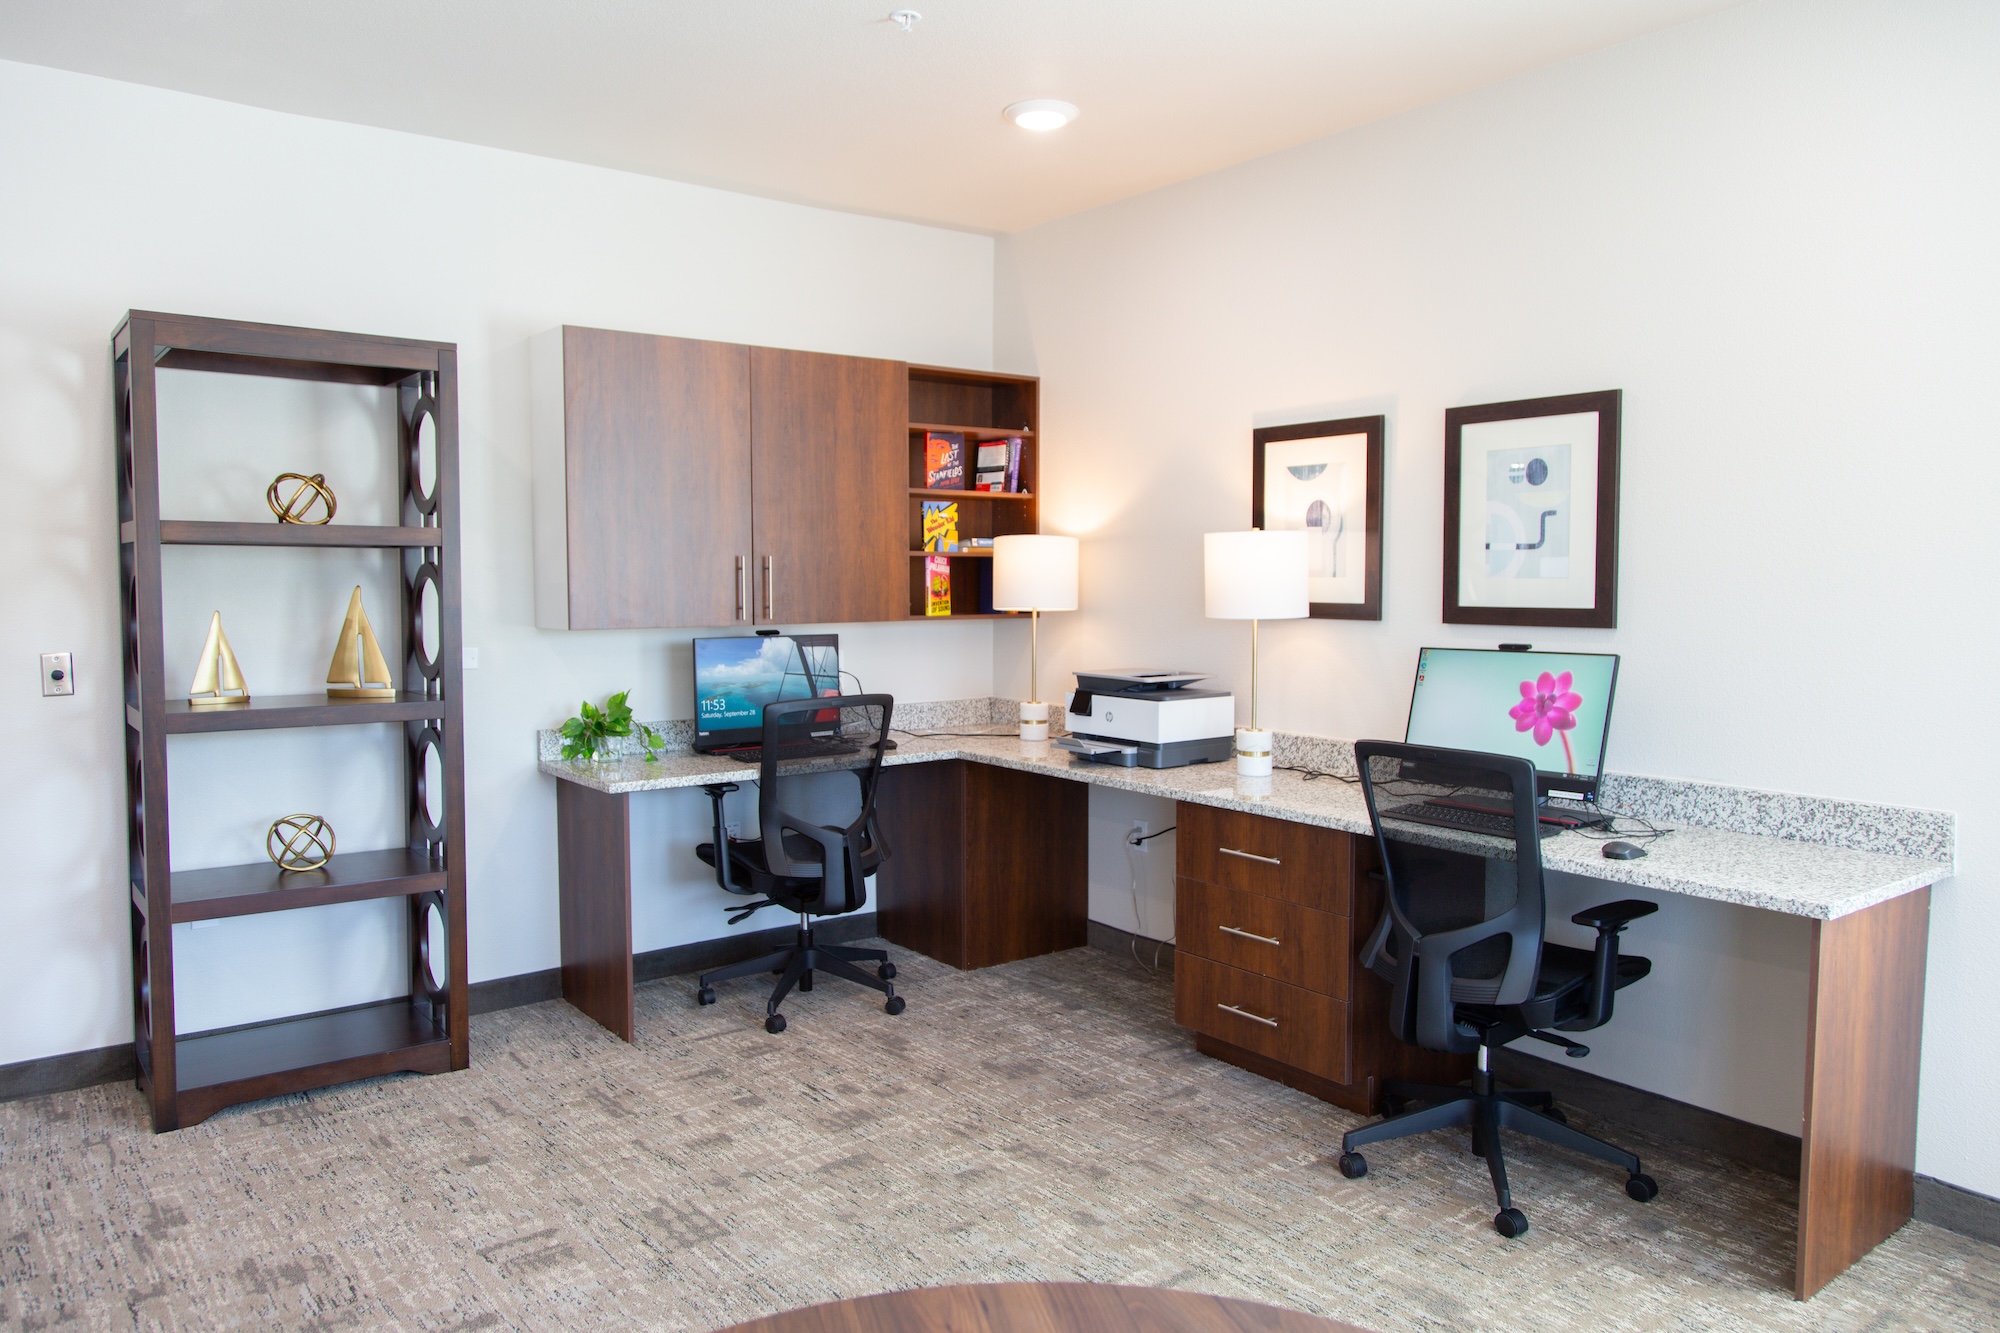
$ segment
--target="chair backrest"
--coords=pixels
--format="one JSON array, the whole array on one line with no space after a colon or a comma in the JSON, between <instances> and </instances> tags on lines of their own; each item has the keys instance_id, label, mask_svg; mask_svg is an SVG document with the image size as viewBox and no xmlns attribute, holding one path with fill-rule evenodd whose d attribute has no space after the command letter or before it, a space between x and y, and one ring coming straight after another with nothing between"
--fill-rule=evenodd
<instances>
[{"instance_id":1,"label":"chair backrest","mask_svg":"<svg viewBox=\"0 0 2000 1333\"><path fill-rule=\"evenodd\" d=\"M894 697L886 694L864 694L778 702L766 705L763 712L758 808L766 864L775 875L802 879L823 878L817 912L829 915L855 911L866 902L865 876L890 854L876 818L876 796L884 750L890 731ZM796 780L797 775L780 776L780 747L809 741L814 731L825 732L831 711L839 709L846 734L861 744L865 765L852 771L860 783L861 807L856 819L842 828L817 824L787 812L779 803L781 784ZM787 831L819 844L821 857L812 861L795 858L786 848Z\"/></svg>"},{"instance_id":2,"label":"chair backrest","mask_svg":"<svg viewBox=\"0 0 2000 1333\"><path fill-rule=\"evenodd\" d=\"M1354 749L1385 880L1385 914L1363 953L1362 962L1391 981L1390 1024L1399 1039L1429 1050L1464 1052L1478 1047L1477 1031L1455 1021L1459 1002L1501 1006L1525 1003L1533 994L1539 968L1545 919L1534 765L1524 758L1379 741L1360 741ZM1512 840L1386 818L1382 809L1429 799L1460 800L1512 810Z\"/></svg>"}]
</instances>

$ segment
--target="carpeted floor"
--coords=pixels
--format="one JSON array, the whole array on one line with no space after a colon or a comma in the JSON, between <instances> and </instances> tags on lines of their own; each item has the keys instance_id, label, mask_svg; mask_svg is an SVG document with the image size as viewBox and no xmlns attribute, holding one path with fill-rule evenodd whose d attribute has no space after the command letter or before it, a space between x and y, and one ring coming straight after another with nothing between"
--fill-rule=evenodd
<instances>
[{"instance_id":1,"label":"carpeted floor","mask_svg":"<svg viewBox=\"0 0 2000 1333\"><path fill-rule=\"evenodd\" d=\"M1173 1286L1261 1300L1349 1320L1374 1329L1991 1329L2000 1325L2000 1250L1915 1222L1805 1306L1790 1301L1791 1185L1619 1131L1663 1186L1654 1205L1629 1202L1616 1172L1511 1139L1509 1171L1533 1231L1512 1243L1497 1236L1484 1164L1442 1136L1371 1148L1368 1179L1344 1181L1331 1160L1347 1114L1199 1055L1170 1020L1170 982L1110 953L1079 950L970 974L898 953L909 1011L894 1019L860 991L831 982L787 1004L791 1030L776 1038L761 1031L761 985L729 983L717 1007L697 1009L681 980L640 990L638 1043L626 1047L559 1001L474 1019L472 1069L434 1078L400 1077L236 1109L176 1135L151 1136L137 1094L124 1084L0 1105L0 1326L11 1328L709 1328L785 1308L908 1286L998 1280L1078 1280Z\"/></svg>"}]
</instances>

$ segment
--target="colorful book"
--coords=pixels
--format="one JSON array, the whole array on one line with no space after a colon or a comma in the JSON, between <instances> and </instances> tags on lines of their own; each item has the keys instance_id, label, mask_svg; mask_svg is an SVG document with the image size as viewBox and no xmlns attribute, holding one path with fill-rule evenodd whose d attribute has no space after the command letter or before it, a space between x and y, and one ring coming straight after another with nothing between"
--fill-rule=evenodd
<instances>
[{"instance_id":1,"label":"colorful book","mask_svg":"<svg viewBox=\"0 0 2000 1333\"><path fill-rule=\"evenodd\" d=\"M964 436L959 432L928 432L925 437L926 487L933 489L965 489Z\"/></svg>"},{"instance_id":2,"label":"colorful book","mask_svg":"<svg viewBox=\"0 0 2000 1333\"><path fill-rule=\"evenodd\" d=\"M956 550L958 543L958 505L956 501L923 501L922 506L922 549L926 551L941 551Z\"/></svg>"},{"instance_id":3,"label":"colorful book","mask_svg":"<svg viewBox=\"0 0 2000 1333\"><path fill-rule=\"evenodd\" d=\"M1004 488L1007 492L1016 493L1022 490L1021 466L1024 440L1020 437L1010 437L1005 443L1007 449Z\"/></svg>"},{"instance_id":4,"label":"colorful book","mask_svg":"<svg viewBox=\"0 0 2000 1333\"><path fill-rule=\"evenodd\" d=\"M952 599L951 588L951 563L948 558L938 555L925 556L926 590L926 615L931 616L947 616L951 614Z\"/></svg>"},{"instance_id":5,"label":"colorful book","mask_svg":"<svg viewBox=\"0 0 2000 1333\"><path fill-rule=\"evenodd\" d=\"M981 491L1004 491L1008 457L1008 446L1004 440L979 444L976 453L976 468L974 488Z\"/></svg>"}]
</instances>

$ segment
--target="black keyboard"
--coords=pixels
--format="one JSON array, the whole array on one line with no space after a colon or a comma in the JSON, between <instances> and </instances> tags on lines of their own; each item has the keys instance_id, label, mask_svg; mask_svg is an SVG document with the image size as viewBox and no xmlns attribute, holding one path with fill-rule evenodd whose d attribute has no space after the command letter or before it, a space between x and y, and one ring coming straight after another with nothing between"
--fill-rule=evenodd
<instances>
[{"instance_id":1,"label":"black keyboard","mask_svg":"<svg viewBox=\"0 0 2000 1333\"><path fill-rule=\"evenodd\" d=\"M779 745L774 756L779 762L847 755L859 753L860 748L856 743L841 741L817 741ZM730 759L747 764L761 764L765 751L762 745L722 751Z\"/></svg>"},{"instance_id":2,"label":"black keyboard","mask_svg":"<svg viewBox=\"0 0 2000 1333\"><path fill-rule=\"evenodd\" d=\"M1508 838L1516 836L1513 815L1455 804L1420 802L1385 808L1380 811L1382 817ZM1537 822L1538 837L1547 838L1579 825L1581 821L1557 823L1544 818Z\"/></svg>"}]
</instances>

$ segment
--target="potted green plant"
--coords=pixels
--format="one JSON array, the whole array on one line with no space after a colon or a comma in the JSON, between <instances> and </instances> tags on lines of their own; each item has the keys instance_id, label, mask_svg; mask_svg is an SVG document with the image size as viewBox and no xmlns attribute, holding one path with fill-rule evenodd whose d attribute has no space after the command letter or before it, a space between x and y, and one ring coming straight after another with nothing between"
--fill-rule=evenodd
<instances>
[{"instance_id":1,"label":"potted green plant","mask_svg":"<svg viewBox=\"0 0 2000 1333\"><path fill-rule=\"evenodd\" d=\"M615 759L613 744L614 739L637 735L644 750L646 763L656 762L667 741L660 733L635 719L628 701L629 691L621 691L608 696L601 710L586 700L581 702L579 714L565 721L560 729L564 742L561 753L563 759L606 762Z\"/></svg>"}]
</instances>

